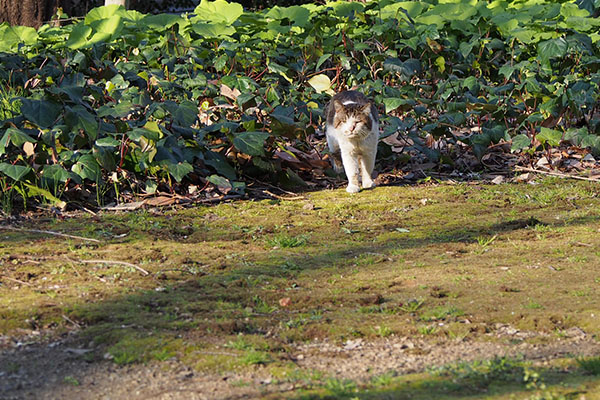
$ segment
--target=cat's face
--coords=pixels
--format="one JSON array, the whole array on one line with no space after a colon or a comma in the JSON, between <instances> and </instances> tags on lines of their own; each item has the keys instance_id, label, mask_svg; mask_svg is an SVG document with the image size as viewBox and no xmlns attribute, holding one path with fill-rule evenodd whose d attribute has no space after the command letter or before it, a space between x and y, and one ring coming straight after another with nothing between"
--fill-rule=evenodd
<instances>
[{"instance_id":1,"label":"cat's face","mask_svg":"<svg viewBox=\"0 0 600 400\"><path fill-rule=\"evenodd\" d=\"M357 105L354 103L344 104L336 100L333 104L335 112L334 123L334 127L345 136L349 138L358 138L367 136L371 133L373 125L373 119L371 113L371 103Z\"/></svg>"}]
</instances>

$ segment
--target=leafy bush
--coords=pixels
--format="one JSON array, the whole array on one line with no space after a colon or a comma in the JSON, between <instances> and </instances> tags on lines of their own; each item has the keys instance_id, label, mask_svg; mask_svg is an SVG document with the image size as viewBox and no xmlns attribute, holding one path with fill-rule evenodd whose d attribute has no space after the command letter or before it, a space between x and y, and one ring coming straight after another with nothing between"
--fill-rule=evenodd
<instances>
[{"instance_id":1,"label":"leafy bush","mask_svg":"<svg viewBox=\"0 0 600 400\"><path fill-rule=\"evenodd\" d=\"M523 2L410 1L336 2L247 12L237 3L203 1L192 14L176 15L169 14L147 15L113 6L94 8L80 21L61 27L46 25L36 29L0 24L0 82L18 95L1 110L12 114L0 124L0 175L25 188L38 187L31 195L79 193L101 202L103 194L117 196L122 189L152 192L157 187L184 192L189 184L216 186L223 193L243 191L243 176L269 177L279 185L298 186L311 171L328 168L313 143L323 107L333 91L357 86L384 107L383 136L402 134L408 149L420 151L436 162L449 160L426 144L425 138L446 140L448 156L469 146L479 158L491 144L511 139L514 152L559 145L562 139L599 152L600 119L597 114L599 75L598 41L600 20L590 17L590 2L549 1ZM394 154L382 144L382 159Z\"/></svg>"}]
</instances>

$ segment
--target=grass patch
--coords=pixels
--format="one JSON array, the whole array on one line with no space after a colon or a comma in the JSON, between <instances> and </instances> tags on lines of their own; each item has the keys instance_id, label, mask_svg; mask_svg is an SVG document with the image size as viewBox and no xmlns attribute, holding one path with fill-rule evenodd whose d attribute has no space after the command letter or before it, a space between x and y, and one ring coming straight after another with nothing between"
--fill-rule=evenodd
<instances>
[{"instance_id":1,"label":"grass patch","mask_svg":"<svg viewBox=\"0 0 600 400\"><path fill-rule=\"evenodd\" d=\"M585 373L598 376L600 373L600 357L588 357L586 358L582 357L576 359L578 365Z\"/></svg>"},{"instance_id":2,"label":"grass patch","mask_svg":"<svg viewBox=\"0 0 600 400\"><path fill-rule=\"evenodd\" d=\"M267 245L272 248L291 248L298 247L302 246L306 244L308 240L308 235L302 234L303 235L292 236L285 234L278 234L266 239Z\"/></svg>"},{"instance_id":3,"label":"grass patch","mask_svg":"<svg viewBox=\"0 0 600 400\"><path fill-rule=\"evenodd\" d=\"M440 185L405 187L382 187L350 197L342 190L308 193L306 201L243 202L185 209L175 212L84 215L59 220L49 216L23 222L22 228L56 231L103 240L99 243L63 239L32 232L3 231L0 246L0 335L19 336L43 331L46 336L59 336L77 328L81 339L94 342L96 360L108 352L117 364L163 361L175 356L201 371L222 371L263 367L270 371L285 368L292 345L324 338L336 343L359 337L421 336L442 342L449 340L488 340L498 324L551 335L577 325L590 335L600 334L600 323L594 314L600 299L597 288L600 260L598 228L600 200L593 184L546 180L539 185L460 186ZM117 260L142 267L148 275L135 268L110 263ZM577 197L577 208L571 205L568 191ZM496 366L472 366L482 372ZM551 195L558 196L554 202L541 201ZM315 207L303 208L308 201Z\"/></svg>"}]
</instances>

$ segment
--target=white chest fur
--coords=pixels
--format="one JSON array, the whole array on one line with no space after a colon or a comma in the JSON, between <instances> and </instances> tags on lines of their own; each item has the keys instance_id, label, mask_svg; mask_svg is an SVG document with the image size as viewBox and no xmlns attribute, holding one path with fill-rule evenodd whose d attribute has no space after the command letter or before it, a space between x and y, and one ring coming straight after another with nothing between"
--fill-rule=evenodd
<instances>
[{"instance_id":1,"label":"white chest fur","mask_svg":"<svg viewBox=\"0 0 600 400\"><path fill-rule=\"evenodd\" d=\"M352 117L341 123L337 127L332 124L327 124L326 133L329 148L332 155L334 168L337 172L341 172L340 157L341 163L348 179L348 184L347 191L351 193L359 192L359 180L362 180L362 187L366 189L375 187L372 177L377 151L377 145L379 137L379 125L377 120L371 116L368 117L371 119L371 129L368 129L364 126L356 128L361 123Z\"/></svg>"}]
</instances>

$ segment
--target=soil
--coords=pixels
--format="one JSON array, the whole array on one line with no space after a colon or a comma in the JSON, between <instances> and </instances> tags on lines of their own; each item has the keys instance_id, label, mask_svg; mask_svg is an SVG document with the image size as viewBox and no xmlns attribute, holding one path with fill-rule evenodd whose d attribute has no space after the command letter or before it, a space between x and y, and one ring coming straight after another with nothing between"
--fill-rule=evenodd
<instances>
[{"instance_id":1,"label":"soil","mask_svg":"<svg viewBox=\"0 0 600 400\"><path fill-rule=\"evenodd\" d=\"M228 399L259 398L269 395L283 395L298 388L294 383L278 381L261 368L245 373L228 373L222 376L198 373L174 359L163 362L117 366L112 361L86 362L83 356L88 350L79 346L71 339L45 344L19 345L0 352L0 365L14 365L13 371L0 371L0 400L35 399ZM571 329L566 337L539 344L518 340L520 332L513 328L501 326L494 332L492 341L429 341L404 337L391 337L368 341L362 339L350 340L339 346L322 340L296 347L292 357L299 368L306 371L321 371L339 379L352 379L359 383L368 381L372 377L391 371L398 375L421 372L431 367L466 361L489 359L496 357L522 357L538 365L572 355L593 356L600 355L600 344L579 328ZM514 340L502 341L509 334ZM529 336L544 336L529 332Z\"/></svg>"}]
</instances>

